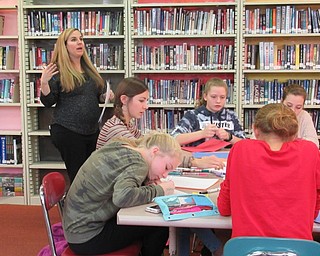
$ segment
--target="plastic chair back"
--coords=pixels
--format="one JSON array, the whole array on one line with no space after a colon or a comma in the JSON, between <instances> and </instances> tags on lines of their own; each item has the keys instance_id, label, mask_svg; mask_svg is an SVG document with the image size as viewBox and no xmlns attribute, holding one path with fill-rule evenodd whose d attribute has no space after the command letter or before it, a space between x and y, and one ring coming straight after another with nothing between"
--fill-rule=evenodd
<instances>
[{"instance_id":1,"label":"plastic chair back","mask_svg":"<svg viewBox=\"0 0 320 256\"><path fill-rule=\"evenodd\" d=\"M62 218L62 210L64 197L65 195L66 185L64 177L61 173L57 172L52 172L43 177L42 183L40 187L39 194L45 220L45 224L46 226L49 243L50 248L53 256L57 256L50 219L49 210L57 204L59 208L60 215ZM127 246L127 247L111 253L103 254L100 256L138 256L140 252L141 246L141 242L137 242ZM71 249L68 246L60 256L77 256L77 254L73 253Z\"/></svg>"},{"instance_id":2,"label":"plastic chair back","mask_svg":"<svg viewBox=\"0 0 320 256\"><path fill-rule=\"evenodd\" d=\"M294 253L299 256L311 256L320 255L320 243L314 241L299 239L283 238L261 237L238 237L230 239L226 244L225 243L223 256L246 256L258 251L272 253L289 252ZM271 254L264 254L267 255L273 255Z\"/></svg>"}]
</instances>

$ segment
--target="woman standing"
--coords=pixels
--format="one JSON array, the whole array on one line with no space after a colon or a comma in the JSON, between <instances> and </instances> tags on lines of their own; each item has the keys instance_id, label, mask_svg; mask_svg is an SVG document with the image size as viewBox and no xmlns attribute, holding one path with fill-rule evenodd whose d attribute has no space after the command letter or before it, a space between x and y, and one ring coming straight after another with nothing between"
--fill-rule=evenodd
<instances>
[{"instance_id":1,"label":"woman standing","mask_svg":"<svg viewBox=\"0 0 320 256\"><path fill-rule=\"evenodd\" d=\"M105 98L104 89L104 82L100 75L92 64L86 52L82 34L78 29L70 28L63 31L58 38L55 47L51 63L43 70L41 78L41 102L47 107L51 107L55 104L52 122L50 126L50 132L53 143L59 151L66 166L69 178L71 184L74 179L80 167L95 149L97 139L99 131L98 121L101 110L99 107L99 102L103 102Z\"/></svg>"}]
</instances>

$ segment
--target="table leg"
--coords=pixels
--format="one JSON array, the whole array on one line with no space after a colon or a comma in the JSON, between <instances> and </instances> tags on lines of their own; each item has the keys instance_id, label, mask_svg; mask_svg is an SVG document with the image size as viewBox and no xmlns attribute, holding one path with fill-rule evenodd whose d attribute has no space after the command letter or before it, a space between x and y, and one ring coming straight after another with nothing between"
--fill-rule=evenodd
<instances>
[{"instance_id":1,"label":"table leg","mask_svg":"<svg viewBox=\"0 0 320 256\"><path fill-rule=\"evenodd\" d=\"M170 256L174 256L177 255L177 245L176 228L174 227L169 227L169 254Z\"/></svg>"}]
</instances>

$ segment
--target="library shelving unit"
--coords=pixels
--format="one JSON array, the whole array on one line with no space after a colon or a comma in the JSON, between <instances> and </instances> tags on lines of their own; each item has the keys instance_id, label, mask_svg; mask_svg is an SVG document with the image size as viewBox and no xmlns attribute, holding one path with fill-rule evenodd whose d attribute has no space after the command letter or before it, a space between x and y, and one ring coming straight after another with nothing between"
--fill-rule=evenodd
<instances>
[{"instance_id":1,"label":"library shelving unit","mask_svg":"<svg viewBox=\"0 0 320 256\"><path fill-rule=\"evenodd\" d=\"M23 0L21 15L23 19L22 37L23 59L23 71L24 77L23 82L26 95L24 99L25 113L24 121L26 125L26 160L27 170L26 179L28 190L28 204L39 204L38 191L42 177L47 173L53 171L62 172L67 177L64 164L59 153L50 140L49 126L52 114L53 108L45 108L39 100L39 83L43 66L48 63L56 41L60 32L69 27L79 28L84 34L84 39L89 56L103 78L110 81L112 89L128 74L126 61L127 47L127 0L94 0L89 2L84 0L69 1L61 0Z\"/></svg>"},{"instance_id":2,"label":"library shelving unit","mask_svg":"<svg viewBox=\"0 0 320 256\"><path fill-rule=\"evenodd\" d=\"M320 47L320 18L319 14L320 2L313 0L300 0L290 1L286 3L279 1L245 0L242 5L241 8L242 25L240 30L241 40L241 50L242 54L241 59L240 80L242 89L239 98L241 97L241 115L245 130L248 134L252 133L251 126L254 115L258 108L266 104L276 102L280 102L283 91L283 87L288 84L297 83L304 87L307 92L307 98L305 104L305 108L312 115L317 132L320 133L319 113L320 107L320 82L319 78L320 72L320 61L319 57Z\"/></svg>"},{"instance_id":3,"label":"library shelving unit","mask_svg":"<svg viewBox=\"0 0 320 256\"><path fill-rule=\"evenodd\" d=\"M218 77L226 80L229 86L229 95L226 107L238 110L238 102L235 97L238 93L238 78L236 70L238 69L238 1L225 1L187 0L183 1L153 0L129 0L130 15L129 26L129 75L142 79L148 84L150 94L149 107L141 121L141 127L144 132L153 129L158 129L166 132L170 131L188 108L194 108L196 100L200 98L202 87L209 78Z\"/></svg>"},{"instance_id":4,"label":"library shelving unit","mask_svg":"<svg viewBox=\"0 0 320 256\"><path fill-rule=\"evenodd\" d=\"M1 54L0 61L0 147L1 152L0 159L0 204L26 204L27 200L25 194L25 183L23 182L25 175L25 166L22 150L22 145L24 133L23 122L23 107L20 100L20 83L21 79L20 64L20 37L19 26L20 22L19 9L19 1L15 0L5 0L1 2L0 11L1 27L3 23L2 32L0 35L0 50Z\"/></svg>"}]
</instances>

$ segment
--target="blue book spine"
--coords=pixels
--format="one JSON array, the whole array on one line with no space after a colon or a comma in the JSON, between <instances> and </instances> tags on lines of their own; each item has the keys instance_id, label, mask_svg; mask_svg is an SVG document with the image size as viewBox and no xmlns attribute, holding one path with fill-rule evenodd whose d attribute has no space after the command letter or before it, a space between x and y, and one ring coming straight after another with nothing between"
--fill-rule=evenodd
<instances>
[{"instance_id":1,"label":"blue book spine","mask_svg":"<svg viewBox=\"0 0 320 256\"><path fill-rule=\"evenodd\" d=\"M0 138L1 152L1 162L2 164L6 164L6 138L5 136L1 136Z\"/></svg>"}]
</instances>

